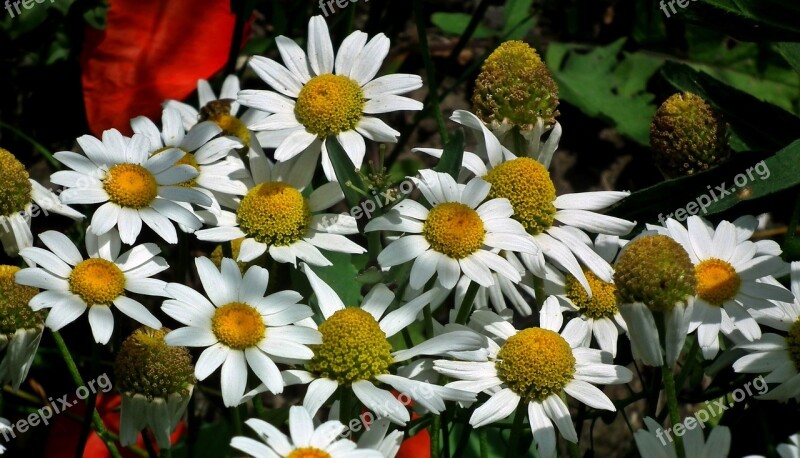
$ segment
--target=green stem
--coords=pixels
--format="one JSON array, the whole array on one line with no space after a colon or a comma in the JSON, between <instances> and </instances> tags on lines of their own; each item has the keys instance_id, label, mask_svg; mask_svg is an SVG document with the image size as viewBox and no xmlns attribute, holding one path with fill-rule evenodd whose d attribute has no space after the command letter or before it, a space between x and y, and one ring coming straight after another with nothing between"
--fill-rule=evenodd
<instances>
[{"instance_id":1,"label":"green stem","mask_svg":"<svg viewBox=\"0 0 800 458\"><path fill-rule=\"evenodd\" d=\"M681 422L680 416L678 410L677 396L674 377L673 375L672 368L666 363L662 368L662 377L667 398L667 405L669 413L670 421L672 428ZM686 458L685 450L683 444L682 437L675 434L674 437L674 443L677 455L677 458Z\"/></svg>"},{"instance_id":2,"label":"green stem","mask_svg":"<svg viewBox=\"0 0 800 458\"><path fill-rule=\"evenodd\" d=\"M486 428L482 428L478 430L478 434L480 447L480 458L488 458L489 452L487 432Z\"/></svg>"},{"instance_id":3,"label":"green stem","mask_svg":"<svg viewBox=\"0 0 800 458\"><path fill-rule=\"evenodd\" d=\"M456 324L466 324L472 310L474 301L481 286L475 282L471 282L463 299L456 318Z\"/></svg>"},{"instance_id":4,"label":"green stem","mask_svg":"<svg viewBox=\"0 0 800 458\"><path fill-rule=\"evenodd\" d=\"M97 396L96 392L92 392L86 401L86 406L85 410L78 442L78 446L76 450L76 458L82 457L91 431L92 417L92 413L95 409ZM96 379L98 375L101 345L97 343L93 343L92 348L90 371L92 380Z\"/></svg>"},{"instance_id":5,"label":"green stem","mask_svg":"<svg viewBox=\"0 0 800 458\"><path fill-rule=\"evenodd\" d=\"M546 297L544 285L544 279L537 276L533 275L533 285L536 298L537 312L541 310L544 304Z\"/></svg>"},{"instance_id":6,"label":"green stem","mask_svg":"<svg viewBox=\"0 0 800 458\"><path fill-rule=\"evenodd\" d=\"M439 105L438 86L435 76L435 71L428 42L426 27L426 21L427 17L424 13L422 6L422 0L413 0L413 8L420 45L420 47L428 81L429 92L427 98L427 103L431 106L438 128L443 145L448 142L448 135L444 119Z\"/></svg>"},{"instance_id":7,"label":"green stem","mask_svg":"<svg viewBox=\"0 0 800 458\"><path fill-rule=\"evenodd\" d=\"M378 265L377 259L378 255L382 250L381 245L381 241L380 232L374 231L367 234L368 249L369 257L368 265Z\"/></svg>"},{"instance_id":8,"label":"green stem","mask_svg":"<svg viewBox=\"0 0 800 458\"><path fill-rule=\"evenodd\" d=\"M23 140L31 144L36 151L37 151L57 170L61 170L61 164L56 160L51 152L40 143L17 128L0 120L0 128L5 128Z\"/></svg>"},{"instance_id":9,"label":"green stem","mask_svg":"<svg viewBox=\"0 0 800 458\"><path fill-rule=\"evenodd\" d=\"M441 419L439 415L433 415L432 421L430 427L430 442L431 446L430 455L432 457L440 457L440 435Z\"/></svg>"},{"instance_id":10,"label":"green stem","mask_svg":"<svg viewBox=\"0 0 800 458\"><path fill-rule=\"evenodd\" d=\"M352 416L353 407L352 396L352 390L344 386L340 386L340 394L339 417L340 421L344 424L348 424Z\"/></svg>"},{"instance_id":11,"label":"green stem","mask_svg":"<svg viewBox=\"0 0 800 458\"><path fill-rule=\"evenodd\" d=\"M579 444L568 441L567 440L570 458L581 458L582 456Z\"/></svg>"},{"instance_id":12,"label":"green stem","mask_svg":"<svg viewBox=\"0 0 800 458\"><path fill-rule=\"evenodd\" d=\"M241 415L240 411L238 406L234 406L230 408L231 414L231 420L233 424L233 428L234 436L241 436L243 433Z\"/></svg>"},{"instance_id":13,"label":"green stem","mask_svg":"<svg viewBox=\"0 0 800 458\"><path fill-rule=\"evenodd\" d=\"M527 402L520 400L515 413L507 454L508 458L515 458L519 456L518 452L520 441L523 431L524 421L527 415Z\"/></svg>"},{"instance_id":14,"label":"green stem","mask_svg":"<svg viewBox=\"0 0 800 458\"><path fill-rule=\"evenodd\" d=\"M455 61L466 46L483 18L490 4L489 0L482 0L472 15L471 19L467 27L460 37L458 42L449 55L448 60Z\"/></svg>"},{"instance_id":15,"label":"green stem","mask_svg":"<svg viewBox=\"0 0 800 458\"><path fill-rule=\"evenodd\" d=\"M699 340L695 338L685 359L685 363L681 370L680 374L676 382L676 387L679 389L684 386L686 380L690 374L692 367L696 364L697 360L697 354L699 350Z\"/></svg>"},{"instance_id":16,"label":"green stem","mask_svg":"<svg viewBox=\"0 0 800 458\"><path fill-rule=\"evenodd\" d=\"M67 366L69 372L75 384L79 387L85 386L84 382L67 346L62 337L58 331L53 331L52 334L55 342ZM93 421L96 432L106 446L113 458L122 458L113 440L105 427L102 419L96 409L93 409Z\"/></svg>"}]
</instances>

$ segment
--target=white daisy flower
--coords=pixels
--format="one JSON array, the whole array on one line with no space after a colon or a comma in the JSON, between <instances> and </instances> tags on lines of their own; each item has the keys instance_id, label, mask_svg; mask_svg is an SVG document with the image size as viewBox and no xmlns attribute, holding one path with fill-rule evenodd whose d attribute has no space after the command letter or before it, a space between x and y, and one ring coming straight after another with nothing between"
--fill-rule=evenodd
<instances>
[{"instance_id":1,"label":"white daisy flower","mask_svg":"<svg viewBox=\"0 0 800 458\"><path fill-rule=\"evenodd\" d=\"M606 282L612 282L613 271L609 264L581 241L585 233L592 233L622 236L628 234L635 226L635 222L601 214L596 212L610 207L628 196L629 192L608 191L573 193L557 196L555 187L547 169L553 149L552 145L541 148L538 158L518 157L502 146L500 142L478 117L468 111L457 110L450 119L474 132L478 145L478 153L464 152L463 167L476 176L481 177L492 185L489 198L508 198L514 210L514 218L521 223L541 251L535 254L521 254L522 263L536 276L544 277L545 258L557 267L571 274L589 291L590 287L579 261L591 270L597 277ZM414 150L440 158L443 150L428 148L417 148Z\"/></svg>"},{"instance_id":2,"label":"white daisy flower","mask_svg":"<svg viewBox=\"0 0 800 458\"><path fill-rule=\"evenodd\" d=\"M491 397L475 410L470 419L470 424L477 428L505 419L517 410L522 402L527 404L527 414L540 457L552 457L556 449L555 426L566 440L577 443L578 438L567 406L561 396L565 393L590 407L612 411L617 409L603 392L592 384L613 384L626 383L632 379L632 373L624 367L603 363L602 351L581 346L590 330L582 321L570 321L561 332L563 317L557 300L551 297L546 300L540 313L541 328L516 329L496 313L484 310L473 312L469 326L488 336L488 361L436 360L434 368L442 374L457 380L445 386L477 393L486 392Z\"/></svg>"},{"instance_id":3,"label":"white daisy flower","mask_svg":"<svg viewBox=\"0 0 800 458\"><path fill-rule=\"evenodd\" d=\"M742 217L733 222L723 221L714 229L709 222L697 216L690 216L687 222L688 229L673 219L668 218L664 226L647 225L648 229L669 236L681 244L689 255L695 269L697 289L693 312L690 318L689 333L696 329L700 347L706 359L714 358L719 350L719 332L728 335L736 328L749 342L758 339L761 335L760 327L748 310L774 307L770 300L791 302L795 299L787 289L759 281L764 277L783 274L787 264L780 258L781 248L773 241L752 242L748 240L756 229L757 221L753 216Z\"/></svg>"},{"instance_id":4,"label":"white daisy flower","mask_svg":"<svg viewBox=\"0 0 800 458\"><path fill-rule=\"evenodd\" d=\"M735 371L741 373L768 373L763 379L768 383L776 383L780 385L757 398L762 399L779 400L800 399L800 262L792 262L791 267L791 291L796 298L790 302L775 302L774 304L783 314L784 320L772 320L770 325L785 333L785 336L774 333L764 333L757 339L751 342L743 342L735 347L746 350L749 354L738 359L733 365Z\"/></svg>"},{"instance_id":5,"label":"white daisy flower","mask_svg":"<svg viewBox=\"0 0 800 458\"><path fill-rule=\"evenodd\" d=\"M222 365L221 386L223 401L226 406L238 405L245 391L249 366L270 392L277 394L283 391L284 384L273 358L288 358L294 360L308 360L314 355L307 345L320 343L320 333L313 329L292 325L314 314L310 308L297 302L303 298L295 291L282 291L265 297L269 277L268 270L256 266L250 267L243 276L235 261L225 257L219 270L210 259L202 257L195 260L200 280L208 298L189 287L175 283L167 284L166 291L175 299L164 301L162 309L167 315L188 326L171 331L164 339L170 346L207 347L196 362L195 376L202 381Z\"/></svg>"},{"instance_id":6,"label":"white daisy flower","mask_svg":"<svg viewBox=\"0 0 800 458\"><path fill-rule=\"evenodd\" d=\"M704 425L702 427L688 428L682 438L686 457L721 458L728 458L731 444L731 434L729 428L724 426L717 426L712 428L707 440L703 434ZM660 424L650 417L644 419L646 427L635 432L634 437L640 456L649 458L676 458L677 454L673 442Z\"/></svg>"},{"instance_id":7,"label":"white daisy flower","mask_svg":"<svg viewBox=\"0 0 800 458\"><path fill-rule=\"evenodd\" d=\"M366 430L357 441L358 447L373 449L379 451L384 458L395 458L401 447L404 437L404 431L396 429L390 432L388 430L391 423L387 418L378 418L371 424L366 426Z\"/></svg>"},{"instance_id":8,"label":"white daisy flower","mask_svg":"<svg viewBox=\"0 0 800 458\"><path fill-rule=\"evenodd\" d=\"M180 184L175 188L165 189L161 194L170 199L170 193L184 194L186 188L197 189L213 202L209 208L213 212L219 213L220 207L219 199L223 199L222 203L230 205L231 199L224 199L226 195L239 196L246 194L250 175L235 149L245 146L236 137L224 136L218 137L224 130L209 120L197 124L188 131L182 125L180 112L173 108L168 107L162 111L162 131L149 119L142 116L130 120L133 132L144 135L148 138L150 146L149 152L151 156L172 148L176 148L184 152L183 156L176 164L192 166L199 175ZM181 205L190 210L191 195Z\"/></svg>"},{"instance_id":9,"label":"white daisy flower","mask_svg":"<svg viewBox=\"0 0 800 458\"><path fill-rule=\"evenodd\" d=\"M255 418L250 419L245 422L259 437L261 441L241 436L234 437L231 442L232 447L253 457L263 458L384 458L380 451L367 448L360 447L355 443L346 439L337 440L340 434L346 430L346 426L338 421L328 421L315 428L312 417L306 409L300 406L291 406L289 412L289 438L278 429L265 421Z\"/></svg>"},{"instance_id":10,"label":"white daisy flower","mask_svg":"<svg viewBox=\"0 0 800 458\"><path fill-rule=\"evenodd\" d=\"M339 184L335 182L326 183L313 191L306 197L302 193L309 177L303 163L292 164L280 163L274 165L265 157L256 155L249 158L255 184L236 205L235 212L222 211L218 219L211 215L206 215L217 227L196 231L199 240L222 242L244 239L241 244L237 261L249 262L267 252L276 262L296 264L297 259L319 266L328 266L332 263L320 252L320 248L336 252L357 254L364 253L365 249L343 236L359 233L355 218L346 214L320 213L344 199L344 195Z\"/></svg>"},{"instance_id":11,"label":"white daisy flower","mask_svg":"<svg viewBox=\"0 0 800 458\"><path fill-rule=\"evenodd\" d=\"M148 136L136 134L131 138L124 137L114 128L103 133L102 142L94 137L86 135L76 139L86 155L67 151L57 152L54 157L73 170L55 172L51 177L52 182L69 188L62 192L61 199L67 203L96 204L103 203L95 212L92 218L92 229L95 235L101 235L118 226L122 241L127 244L133 244L140 233L143 222L168 243L177 243L177 233L169 220L173 220L191 230L199 229L202 224L196 215L175 202L189 202L208 207L212 200L199 191L178 186L199 175L193 166L177 164L185 153L175 147L151 156Z\"/></svg>"},{"instance_id":12,"label":"white daisy flower","mask_svg":"<svg viewBox=\"0 0 800 458\"><path fill-rule=\"evenodd\" d=\"M339 388L350 389L366 408L397 424L404 425L411 419L407 407L387 390L375 384L385 384L405 394L421 406L435 413L445 410L444 400L467 401L476 399L473 394L393 374L402 371L393 367L420 355L439 355L451 351L476 349L483 344L483 339L471 332L452 333L438 336L412 348L393 352L389 339L414 321L425 305L449 291L434 288L387 314L388 309L396 297L384 284L377 284L363 299L361 307L346 307L336 293L306 265L301 264L314 292L325 321L317 327L322 334L322 344L313 348L314 354L307 371L293 370L284 375L293 384L309 384L303 405L313 416ZM263 385L247 395L250 397L264 391ZM302 325L317 326L312 320Z\"/></svg>"},{"instance_id":13,"label":"white daisy flower","mask_svg":"<svg viewBox=\"0 0 800 458\"><path fill-rule=\"evenodd\" d=\"M164 282L150 277L165 270L169 267L166 261L157 255L162 251L157 245L150 243L138 245L120 255L121 242L118 232L113 228L97 236L90 225L86 234L86 248L89 258L84 260L75 244L61 232L48 231L39 235L40 240L50 250L34 247L23 249L20 254L27 262L41 266L21 270L16 275L16 280L19 284L36 287L44 290L33 298L29 304L34 311L51 308L44 325L55 331L72 322L89 309L88 317L95 341L105 345L112 335L114 324L112 305L121 312L141 324L156 329L161 327L161 322L141 303L127 296L125 292L156 296L165 296Z\"/></svg>"},{"instance_id":14,"label":"white daisy flower","mask_svg":"<svg viewBox=\"0 0 800 458\"><path fill-rule=\"evenodd\" d=\"M576 278L569 274L564 274L550 266L546 266L544 289L546 295L556 297L564 311L577 313L578 316L572 319L585 321L591 330L591 334L587 334L587 340L582 344L589 347L592 334L600 349L610 353L612 357L616 357L618 336L622 332L627 332L627 326L619 311L617 301L616 288L613 282L604 282L587 269L583 270L591 288L590 296ZM594 244L589 240L589 245L602 259L611 265L620 249L620 239L616 236L609 236L601 234L597 236Z\"/></svg>"},{"instance_id":15,"label":"white daisy flower","mask_svg":"<svg viewBox=\"0 0 800 458\"><path fill-rule=\"evenodd\" d=\"M517 251L533 255L539 251L519 222L512 219L513 208L506 198L494 198L484 202L490 193L491 185L479 178L475 178L465 185L458 184L450 175L427 169L420 171L420 178L412 178L428 202L428 206L406 199L397 204L385 215L374 219L366 225L365 231L387 230L407 233L383 249L377 258L382 267L388 267L414 260L409 280L411 288L421 288L437 272L438 283L446 289L452 289L457 283L462 273L481 286L487 287L495 284L490 273L495 272L516 283L521 279L520 272L504 258L497 254L497 250Z\"/></svg>"},{"instance_id":16,"label":"white daisy flower","mask_svg":"<svg viewBox=\"0 0 800 458\"><path fill-rule=\"evenodd\" d=\"M322 152L322 168L330 181L336 178L325 144L325 138L335 135L357 168L362 165L365 154L365 138L378 142L395 142L400 133L372 115L402 110L422 110L423 103L397 95L421 88L423 82L418 75L404 74L388 75L374 79L390 49L390 41L383 33L379 34L367 42L367 34L357 31L346 37L335 57L326 22L321 15L309 19L308 55L292 39L278 35L276 42L285 66L265 57L255 56L250 62L252 69L276 91L244 90L239 93L238 103L272 114L266 118L247 125L253 131L267 131L282 139L274 154L277 161L286 161L300 154L311 155L315 162Z\"/></svg>"},{"instance_id":17,"label":"white daisy flower","mask_svg":"<svg viewBox=\"0 0 800 458\"><path fill-rule=\"evenodd\" d=\"M0 242L8 256L17 256L20 250L33 245L33 235L31 231L31 218L51 212L63 215L75 219L82 219L84 216L61 202L58 196L30 178L28 173L23 164L19 162L13 154L0 147L0 180L4 184L0 189Z\"/></svg>"}]
</instances>

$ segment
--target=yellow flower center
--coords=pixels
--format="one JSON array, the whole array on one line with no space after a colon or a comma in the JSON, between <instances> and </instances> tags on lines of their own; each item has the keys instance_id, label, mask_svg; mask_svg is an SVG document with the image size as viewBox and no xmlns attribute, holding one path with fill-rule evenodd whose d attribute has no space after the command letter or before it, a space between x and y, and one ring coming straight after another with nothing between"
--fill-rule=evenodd
<instances>
[{"instance_id":1,"label":"yellow flower center","mask_svg":"<svg viewBox=\"0 0 800 458\"><path fill-rule=\"evenodd\" d=\"M612 283L604 282L588 269L584 268L583 271L591 289L592 293L591 299L584 288L576 278L571 275L567 275L565 281L565 288L567 297L579 308L579 314L595 319L606 318L612 318L617 312L616 286Z\"/></svg>"},{"instance_id":2,"label":"yellow flower center","mask_svg":"<svg viewBox=\"0 0 800 458\"><path fill-rule=\"evenodd\" d=\"M32 186L29 180L29 176L23 164L18 161L12 153L0 147L0 182L2 182L2 186L0 186L0 216L9 216L24 211L27 206L31 201Z\"/></svg>"},{"instance_id":3,"label":"yellow flower center","mask_svg":"<svg viewBox=\"0 0 800 458\"><path fill-rule=\"evenodd\" d=\"M565 386L573 380L576 360L567 341L556 332L540 328L530 328L521 331L508 339L497 354L496 368L498 376L511 390L528 401L542 401L551 395L560 395Z\"/></svg>"},{"instance_id":4,"label":"yellow flower center","mask_svg":"<svg viewBox=\"0 0 800 458\"><path fill-rule=\"evenodd\" d=\"M298 448L292 451L286 458L331 458L330 454L322 450L312 447L304 447L302 448Z\"/></svg>"},{"instance_id":5,"label":"yellow flower center","mask_svg":"<svg viewBox=\"0 0 800 458\"><path fill-rule=\"evenodd\" d=\"M157 196L158 189L158 185L154 176L147 169L140 165L134 164L120 164L112 167L109 171L103 183L104 190L108 193L110 201L122 207L127 207L137 209L148 207Z\"/></svg>"},{"instance_id":6,"label":"yellow flower center","mask_svg":"<svg viewBox=\"0 0 800 458\"><path fill-rule=\"evenodd\" d=\"M509 200L514 210L513 217L519 221L531 235L536 235L546 230L552 225L556 210L554 203L556 196L555 187L546 168L536 160L524 156L504 163L488 172L484 179L492 185L488 198L505 198Z\"/></svg>"},{"instance_id":7,"label":"yellow flower center","mask_svg":"<svg viewBox=\"0 0 800 458\"><path fill-rule=\"evenodd\" d=\"M697 295L710 304L720 306L726 301L733 298L738 292L742 281L736 271L730 263L717 259L708 259L697 265L695 269L695 273L697 284Z\"/></svg>"},{"instance_id":8,"label":"yellow flower center","mask_svg":"<svg viewBox=\"0 0 800 458\"><path fill-rule=\"evenodd\" d=\"M431 209L423 227L423 235L433 249L455 259L462 259L476 252L483 244L485 233L483 221L475 210L463 203L441 203Z\"/></svg>"},{"instance_id":9,"label":"yellow flower center","mask_svg":"<svg viewBox=\"0 0 800 458\"><path fill-rule=\"evenodd\" d=\"M279 246L290 245L299 240L307 234L312 217L308 202L296 188L281 182L270 182L260 184L252 189L242 200L237 213L237 220L242 231L259 242Z\"/></svg>"},{"instance_id":10,"label":"yellow flower center","mask_svg":"<svg viewBox=\"0 0 800 458\"><path fill-rule=\"evenodd\" d=\"M263 316L255 308L243 303L234 302L217 308L212 319L212 331L221 343L233 349L242 350L256 346L264 337L266 330Z\"/></svg>"},{"instance_id":11,"label":"yellow flower center","mask_svg":"<svg viewBox=\"0 0 800 458\"><path fill-rule=\"evenodd\" d=\"M302 89L296 101L295 112L297 119L309 132L317 135L321 138L354 129L362 117L362 112L366 100L360 87L357 82L345 76L329 74L313 77Z\"/></svg>"},{"instance_id":12,"label":"yellow flower center","mask_svg":"<svg viewBox=\"0 0 800 458\"><path fill-rule=\"evenodd\" d=\"M237 137L246 145L250 145L251 134L246 125L238 117L231 115L231 104L232 100L222 99L212 101L207 104L201 109L200 120L203 121L210 120L219 126L223 131L223 135Z\"/></svg>"},{"instance_id":13,"label":"yellow flower center","mask_svg":"<svg viewBox=\"0 0 800 458\"><path fill-rule=\"evenodd\" d=\"M790 329L786 338L789 354L797 370L800 371L800 318L798 318Z\"/></svg>"},{"instance_id":14,"label":"yellow flower center","mask_svg":"<svg viewBox=\"0 0 800 458\"><path fill-rule=\"evenodd\" d=\"M70 291L80 297L87 305L110 304L118 297L123 294L126 283L124 274L116 264L107 260L99 258L93 258L80 262L73 270L69 278Z\"/></svg>"},{"instance_id":15,"label":"yellow flower center","mask_svg":"<svg viewBox=\"0 0 800 458\"><path fill-rule=\"evenodd\" d=\"M30 329L40 326L44 323L45 311L34 312L29 306L30 300L40 292L37 288L17 284L15 280L16 273L21 270L18 266L0 265L0 334L12 334L19 329Z\"/></svg>"},{"instance_id":16,"label":"yellow flower center","mask_svg":"<svg viewBox=\"0 0 800 458\"><path fill-rule=\"evenodd\" d=\"M310 370L322 377L335 380L340 384L348 384L360 380L370 380L379 375L388 373L393 360L391 354L391 346L387 340L386 336L373 316L359 308L348 308L336 312L318 327L322 337L322 344L313 346L314 356L310 364Z\"/></svg>"}]
</instances>

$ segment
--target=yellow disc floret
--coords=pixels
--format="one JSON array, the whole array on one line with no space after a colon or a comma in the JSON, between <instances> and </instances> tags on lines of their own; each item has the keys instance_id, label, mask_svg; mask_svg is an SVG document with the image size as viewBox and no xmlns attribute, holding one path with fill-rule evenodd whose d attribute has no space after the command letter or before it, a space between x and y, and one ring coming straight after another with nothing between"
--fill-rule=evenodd
<instances>
[{"instance_id":1,"label":"yellow disc floret","mask_svg":"<svg viewBox=\"0 0 800 458\"><path fill-rule=\"evenodd\" d=\"M69 287L71 292L79 296L87 305L110 304L118 297L124 293L125 284L125 276L116 264L107 260L99 258L92 258L81 262L73 269L69 279Z\"/></svg>"},{"instance_id":2,"label":"yellow disc floret","mask_svg":"<svg viewBox=\"0 0 800 458\"><path fill-rule=\"evenodd\" d=\"M464 204L460 203L449 202L440 204L431 209L423 227L423 235L434 250L444 254L451 258L462 259L478 251L483 244L485 233L483 221L475 210Z\"/></svg>"},{"instance_id":3,"label":"yellow disc floret","mask_svg":"<svg viewBox=\"0 0 800 458\"><path fill-rule=\"evenodd\" d=\"M8 265L0 265L0 334L12 334L21 329L31 329L40 326L44 323L45 311L34 312L29 306L30 300L40 291L36 288L17 284L15 280L15 275L21 268Z\"/></svg>"},{"instance_id":4,"label":"yellow disc floret","mask_svg":"<svg viewBox=\"0 0 800 458\"><path fill-rule=\"evenodd\" d=\"M0 148L0 178L2 185L0 185L0 216L7 216L24 211L31 201L32 186L29 180L29 176L24 166L7 150Z\"/></svg>"},{"instance_id":5,"label":"yellow disc floret","mask_svg":"<svg viewBox=\"0 0 800 458\"><path fill-rule=\"evenodd\" d=\"M573 379L576 361L569 343L560 335L553 331L540 328L530 328L521 331L508 339L497 354L496 368L498 376L510 389L527 401L542 401L552 395L559 395L562 391Z\"/></svg>"},{"instance_id":6,"label":"yellow disc floret","mask_svg":"<svg viewBox=\"0 0 800 458\"><path fill-rule=\"evenodd\" d=\"M790 329L786 337L787 348L790 356L795 366L796 370L800 371L800 319L797 319Z\"/></svg>"},{"instance_id":7,"label":"yellow disc floret","mask_svg":"<svg viewBox=\"0 0 800 458\"><path fill-rule=\"evenodd\" d=\"M286 458L331 458L331 456L328 452L312 447L301 447L293 450Z\"/></svg>"},{"instance_id":8,"label":"yellow disc floret","mask_svg":"<svg viewBox=\"0 0 800 458\"><path fill-rule=\"evenodd\" d=\"M565 280L566 295L579 309L580 314L594 319L611 318L618 312L616 293L616 288L614 284L605 282L600 279L592 272L584 267L583 272L588 282L593 296L589 297L585 289L575 277L568 274Z\"/></svg>"},{"instance_id":9,"label":"yellow disc floret","mask_svg":"<svg viewBox=\"0 0 800 458\"><path fill-rule=\"evenodd\" d=\"M218 308L212 319L212 332L222 344L237 350L242 350L256 346L264 338L266 331L266 327L263 316L252 306L242 303L234 302Z\"/></svg>"},{"instance_id":10,"label":"yellow disc floret","mask_svg":"<svg viewBox=\"0 0 800 458\"><path fill-rule=\"evenodd\" d=\"M277 246L291 245L305 236L308 232L312 217L308 202L297 189L287 184L279 182L261 183L250 191L242 200L237 213L237 220L242 231L259 242Z\"/></svg>"},{"instance_id":11,"label":"yellow disc floret","mask_svg":"<svg viewBox=\"0 0 800 458\"><path fill-rule=\"evenodd\" d=\"M318 327L322 337L322 344L313 346L314 356L310 364L311 371L321 377L335 380L340 384L350 384L359 380L370 380L379 375L388 373L393 360L391 353L391 346L375 318L369 313L358 308L349 308L336 312Z\"/></svg>"},{"instance_id":12,"label":"yellow disc floret","mask_svg":"<svg viewBox=\"0 0 800 458\"><path fill-rule=\"evenodd\" d=\"M718 259L709 259L702 262L695 267L695 273L697 285L697 295L711 305L722 306L724 302L735 297L739 290L741 284L741 280L738 274L731 264L725 261Z\"/></svg>"},{"instance_id":13,"label":"yellow disc floret","mask_svg":"<svg viewBox=\"0 0 800 458\"><path fill-rule=\"evenodd\" d=\"M110 201L122 207L138 209L148 207L157 196L158 190L158 185L153 174L141 165L125 163L112 166L104 180L103 187L109 196Z\"/></svg>"},{"instance_id":14,"label":"yellow disc floret","mask_svg":"<svg viewBox=\"0 0 800 458\"><path fill-rule=\"evenodd\" d=\"M247 127L239 118L231 114L231 109L233 100L227 99L218 99L210 102L203 107L200 112L200 121L211 121L218 125L223 131L222 134L228 136L234 136L239 138L244 144L249 146L251 138L250 130Z\"/></svg>"},{"instance_id":15,"label":"yellow disc floret","mask_svg":"<svg viewBox=\"0 0 800 458\"><path fill-rule=\"evenodd\" d=\"M321 138L354 129L362 118L362 112L366 99L358 83L346 76L329 74L324 74L313 78L303 87L298 96L294 111L297 119L309 132L317 135Z\"/></svg>"},{"instance_id":16,"label":"yellow disc floret","mask_svg":"<svg viewBox=\"0 0 800 458\"><path fill-rule=\"evenodd\" d=\"M488 198L505 198L509 200L514 210L513 218L517 219L531 235L536 235L546 230L552 225L556 211L554 204L556 197L555 187L546 168L535 159L521 157L504 163L489 171L483 178L492 185Z\"/></svg>"}]
</instances>

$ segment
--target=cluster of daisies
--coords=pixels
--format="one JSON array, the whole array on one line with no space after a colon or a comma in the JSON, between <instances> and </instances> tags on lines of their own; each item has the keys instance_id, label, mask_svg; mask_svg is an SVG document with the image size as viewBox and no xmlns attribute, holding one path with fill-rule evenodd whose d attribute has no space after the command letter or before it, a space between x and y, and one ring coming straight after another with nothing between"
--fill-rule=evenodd
<instances>
[{"instance_id":1,"label":"cluster of daisies","mask_svg":"<svg viewBox=\"0 0 800 458\"><path fill-rule=\"evenodd\" d=\"M613 363L620 338L629 339L636 360L671 371L691 334L706 360L737 347L746 353L732 364L736 372L762 374L774 387L761 398L781 401L800 396L800 264L786 265L776 242L751 240L759 221L749 216L715 226L695 215L685 225L670 219L627 240L637 223L602 213L630 194L612 191L558 194L547 170L562 131L557 121L540 117L527 123L460 110L451 119L474 135L475 151L464 151L462 164L449 174L426 168L411 178L417 191L366 222L331 209L346 199L327 140L335 137L356 169L364 164L366 141L395 142L400 134L374 114L423 109L421 102L402 96L423 86L419 75L397 74L376 77L390 46L385 35L350 34L335 54L324 18L311 18L306 51L285 36L275 38L283 63L255 56L249 66L271 89L241 90L236 76L227 77L218 98L206 81L198 83L199 109L174 100L165 103L160 126L144 116L131 120L132 137L115 130L76 139L81 151L54 154L64 168L49 179L65 189L57 196L31 179L11 153L0 149L0 175L8 186L0 191L0 238L8 255L20 255L28 267L0 266L0 297L5 307L1 340L6 350L0 377L18 390L32 364L44 326L55 332L87 314L95 343L105 346L119 329L114 320L130 319L144 326L126 338L117 356L115 385L123 396L120 442L134 444L141 429L151 428L161 448L170 448L170 434L184 415L195 385L218 371L223 405L233 407L302 385L302 404L289 409L289 435L258 417L245 421L259 439L235 437L230 446L255 457L394 457L413 414L439 414L456 404L467 408L472 429L526 418L540 457L555 456L559 437L575 444L579 439L566 397L593 409L615 411L615 404L598 386L630 383L632 371ZM364 255L361 232L378 234L375 259L385 277L403 271L399 281L376 281L358 303L347 303L320 275L320 268L333 265L331 253ZM191 235L219 246L213 255L193 260L201 289L156 278L170 266L156 243L136 243L149 232L171 245ZM33 205L76 219L84 241L80 247L62 232L30 233ZM270 282L270 268L283 263L311 286L310 298ZM703 447L724 457L731 437L717 427L707 441L695 437L678 456L696 456ZM534 51L517 41L499 47L483 71L504 67L496 60L521 52L524 64ZM675 456L672 443L665 450L643 429L635 439L645 456ZM356 440L347 428L362 406L380 419ZM179 327L168 330L140 296L161 297L160 315ZM408 331L423 315L429 327L425 340L415 341ZM418 152L442 159L444 151L419 147ZM326 183L311 186L319 163ZM791 271L791 290L776 281ZM80 205L93 214L87 219L69 205ZM190 348L202 349L193 364ZM660 426L648 418L651 431Z\"/></svg>"}]
</instances>

